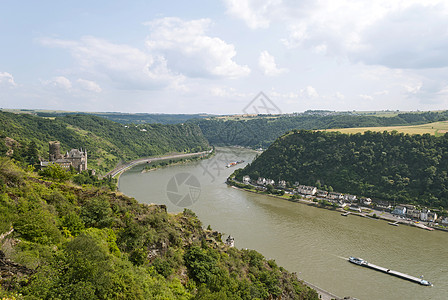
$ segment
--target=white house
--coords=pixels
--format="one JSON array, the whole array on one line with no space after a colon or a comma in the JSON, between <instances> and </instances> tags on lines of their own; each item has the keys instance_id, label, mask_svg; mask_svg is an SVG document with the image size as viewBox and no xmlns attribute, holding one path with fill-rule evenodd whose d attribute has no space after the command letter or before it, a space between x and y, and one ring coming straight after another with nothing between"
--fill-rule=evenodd
<instances>
[{"instance_id":1,"label":"white house","mask_svg":"<svg viewBox=\"0 0 448 300\"><path fill-rule=\"evenodd\" d=\"M275 185L275 181L271 179L266 179L266 185Z\"/></svg>"},{"instance_id":2,"label":"white house","mask_svg":"<svg viewBox=\"0 0 448 300\"><path fill-rule=\"evenodd\" d=\"M243 183L248 184L250 183L250 176L246 175L244 176L243 177Z\"/></svg>"},{"instance_id":3,"label":"white house","mask_svg":"<svg viewBox=\"0 0 448 300\"><path fill-rule=\"evenodd\" d=\"M370 198L363 198L362 200L361 198L361 203L365 205L370 205L372 202Z\"/></svg>"},{"instance_id":4,"label":"white house","mask_svg":"<svg viewBox=\"0 0 448 300\"><path fill-rule=\"evenodd\" d=\"M299 185L297 189L297 192L301 194L310 195L315 195L317 191L317 188L312 186Z\"/></svg>"},{"instance_id":5,"label":"white house","mask_svg":"<svg viewBox=\"0 0 448 300\"><path fill-rule=\"evenodd\" d=\"M259 177L257 181L257 185L265 185L266 183L266 179L261 177Z\"/></svg>"},{"instance_id":6,"label":"white house","mask_svg":"<svg viewBox=\"0 0 448 300\"><path fill-rule=\"evenodd\" d=\"M424 221L428 221L428 215L430 212L430 210L425 208L425 209L422 210L420 214L420 220Z\"/></svg>"},{"instance_id":7,"label":"white house","mask_svg":"<svg viewBox=\"0 0 448 300\"><path fill-rule=\"evenodd\" d=\"M344 197L343 195L345 201L351 202L355 202L357 198L356 195L345 194Z\"/></svg>"},{"instance_id":8,"label":"white house","mask_svg":"<svg viewBox=\"0 0 448 300\"><path fill-rule=\"evenodd\" d=\"M321 190L317 190L316 194L318 198L319 197L327 197L328 193L327 191Z\"/></svg>"},{"instance_id":9,"label":"white house","mask_svg":"<svg viewBox=\"0 0 448 300\"><path fill-rule=\"evenodd\" d=\"M282 188L286 188L286 181L284 180L280 180L278 183L278 187Z\"/></svg>"}]
</instances>

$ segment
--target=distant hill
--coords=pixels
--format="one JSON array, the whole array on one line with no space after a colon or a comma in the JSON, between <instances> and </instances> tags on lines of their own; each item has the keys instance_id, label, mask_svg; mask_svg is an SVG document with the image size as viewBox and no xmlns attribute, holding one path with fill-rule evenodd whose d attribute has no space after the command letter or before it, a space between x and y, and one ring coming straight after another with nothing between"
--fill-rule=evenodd
<instances>
[{"instance_id":1,"label":"distant hill","mask_svg":"<svg viewBox=\"0 0 448 300\"><path fill-rule=\"evenodd\" d=\"M241 179L243 175L248 175L254 179L261 177L277 180L285 180L293 183L297 181L303 184L321 187L331 186L335 191L386 200L436 207L448 208L448 134L438 137L427 134L421 135L411 135L394 132L366 132L362 134L343 134L336 132L310 131L299 130L287 133L278 139L264 152L249 165L239 173L237 178Z\"/></svg>"},{"instance_id":2,"label":"distant hill","mask_svg":"<svg viewBox=\"0 0 448 300\"><path fill-rule=\"evenodd\" d=\"M367 131L379 131L377 132L390 131L388 132L395 131L407 134L423 134L427 133L432 135L439 136L443 135L448 132L448 121L439 121L441 122L436 122L418 125L394 126L372 127L350 128L326 129L326 131L333 131L331 132L337 131L343 133L363 133Z\"/></svg>"},{"instance_id":3,"label":"distant hill","mask_svg":"<svg viewBox=\"0 0 448 300\"><path fill-rule=\"evenodd\" d=\"M214 118L189 121L198 124L210 144L221 146L226 145L235 145L256 148L260 147L266 148L280 136L289 130L300 129L312 130L317 129L346 128L373 127L379 127L422 124L433 122L448 120L448 111L432 112L406 113L401 113L391 116L374 116L365 114L359 115L355 113L341 112L342 113L314 111L301 114L297 114L284 116L260 116L248 118L235 118L231 119L227 118Z\"/></svg>"},{"instance_id":4,"label":"distant hill","mask_svg":"<svg viewBox=\"0 0 448 300\"><path fill-rule=\"evenodd\" d=\"M15 150L15 158L19 160L32 154L25 153L36 151L44 159L48 159L48 141L59 140L63 151L67 151L73 148L82 148L88 150L88 166L102 173L112 169L117 163L147 156L159 155L171 152L194 152L208 149L209 145L198 126L193 123L172 125L151 124L131 125L127 126L99 117L91 115L68 115L63 117L49 118L38 117L30 114L16 114L4 112L0 112L0 155L5 155L11 147L5 144L12 139L22 145Z\"/></svg>"},{"instance_id":5,"label":"distant hill","mask_svg":"<svg viewBox=\"0 0 448 300\"><path fill-rule=\"evenodd\" d=\"M61 117L72 115L77 115L81 114L86 115L90 115L102 117L112 121L124 124L175 124L183 123L189 120L195 119L209 118L215 116L208 114L164 114L142 113L132 113L110 112L80 112L68 111L50 110L28 109L0 109L1 111L25 114L30 114L42 117L50 118Z\"/></svg>"}]
</instances>

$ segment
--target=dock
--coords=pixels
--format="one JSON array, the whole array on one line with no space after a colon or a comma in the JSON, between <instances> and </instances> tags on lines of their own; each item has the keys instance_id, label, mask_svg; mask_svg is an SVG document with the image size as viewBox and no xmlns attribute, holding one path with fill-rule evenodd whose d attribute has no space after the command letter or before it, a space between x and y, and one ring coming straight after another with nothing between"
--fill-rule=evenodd
<instances>
[{"instance_id":1,"label":"dock","mask_svg":"<svg viewBox=\"0 0 448 300\"><path fill-rule=\"evenodd\" d=\"M368 262L362 259L358 258L350 257L349 262L365 267L378 271L397 277L413 282L426 286L432 286L432 284L428 281L421 278L416 277L403 273L385 268Z\"/></svg>"}]
</instances>

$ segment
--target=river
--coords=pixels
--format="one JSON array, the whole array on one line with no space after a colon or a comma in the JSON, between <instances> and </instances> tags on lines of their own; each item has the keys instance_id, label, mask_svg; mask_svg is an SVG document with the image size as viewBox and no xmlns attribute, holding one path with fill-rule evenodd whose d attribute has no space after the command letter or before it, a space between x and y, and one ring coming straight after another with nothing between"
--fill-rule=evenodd
<instances>
[{"instance_id":1,"label":"river","mask_svg":"<svg viewBox=\"0 0 448 300\"><path fill-rule=\"evenodd\" d=\"M313 207L280 199L239 190L226 185L225 180L236 168L243 167L255 157L256 153L250 150L234 148L219 148L215 157L202 161L168 167L145 173L141 173L143 166L138 166L122 174L119 181L119 189L125 194L136 198L139 202L165 204L169 212L179 212L184 209L172 203L173 198L167 190L172 192L173 177L180 178L184 175L199 179L200 187L193 184L192 205L187 207L196 213L204 225L234 237L236 247L255 249L268 258L275 259L278 264L297 274L301 278L341 297L350 296L360 299L448 299L448 232L428 231L407 226L390 226L384 221L367 219L355 216L342 217L339 212ZM425 279L433 283L434 287L426 287L381 273L351 264L346 261L347 256L357 256L375 264L418 277L423 274ZM235 167L226 168L228 162L242 160L246 162ZM184 186L179 186L178 194L182 195L188 192Z\"/></svg>"}]
</instances>

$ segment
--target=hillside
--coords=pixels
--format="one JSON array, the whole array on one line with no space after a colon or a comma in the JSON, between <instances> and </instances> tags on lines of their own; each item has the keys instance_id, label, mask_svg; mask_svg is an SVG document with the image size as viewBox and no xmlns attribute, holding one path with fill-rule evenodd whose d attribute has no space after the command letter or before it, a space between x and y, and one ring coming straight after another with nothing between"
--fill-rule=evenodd
<instances>
[{"instance_id":1,"label":"hillside","mask_svg":"<svg viewBox=\"0 0 448 300\"><path fill-rule=\"evenodd\" d=\"M448 120L448 111L443 111L439 112L403 113L391 116L377 116L362 114L358 115L349 113L335 113L311 112L302 114L287 116L260 116L252 118L230 119L215 118L190 121L199 125L204 135L211 144L219 146L230 145L235 145L256 148L260 147L266 148L280 136L288 131L296 129L304 129L308 130L338 128L382 127L391 126L419 124Z\"/></svg>"},{"instance_id":2,"label":"hillside","mask_svg":"<svg viewBox=\"0 0 448 300\"><path fill-rule=\"evenodd\" d=\"M59 140L63 151L67 151L73 148L82 148L88 150L88 167L103 173L112 169L117 163L142 157L159 155L171 152L194 152L208 149L208 143L198 126L194 124L163 125L159 124L132 125L126 126L100 117L89 115L71 115L52 119L39 117L28 114L16 114L0 112L0 156L5 155L10 148L17 148L14 157L18 160L31 156L27 152L37 152L40 157L48 160L48 141ZM10 139L19 142L14 144Z\"/></svg>"},{"instance_id":3,"label":"hillside","mask_svg":"<svg viewBox=\"0 0 448 300\"><path fill-rule=\"evenodd\" d=\"M305 286L294 276L253 250L240 250L226 246L221 240L221 234L211 230L204 230L194 213L188 210L176 215L167 214L165 206L140 204L135 199L106 190L91 187L81 188L68 182L52 182L23 171L6 158L0 158L0 294L0 298L14 296L18 299L246 299L271 297L285 299L317 299L316 292Z\"/></svg>"},{"instance_id":4,"label":"hillside","mask_svg":"<svg viewBox=\"0 0 448 300\"><path fill-rule=\"evenodd\" d=\"M237 174L240 179L244 175L248 175L252 178L264 177L276 180L285 180L293 183L297 181L301 184L332 187L335 191L391 201L395 200L399 203L410 203L427 206L448 208L448 134L438 137L427 134L423 135L410 135L394 132L367 132L363 134L343 134L336 132L310 131L292 131L279 138L251 164Z\"/></svg>"}]
</instances>

